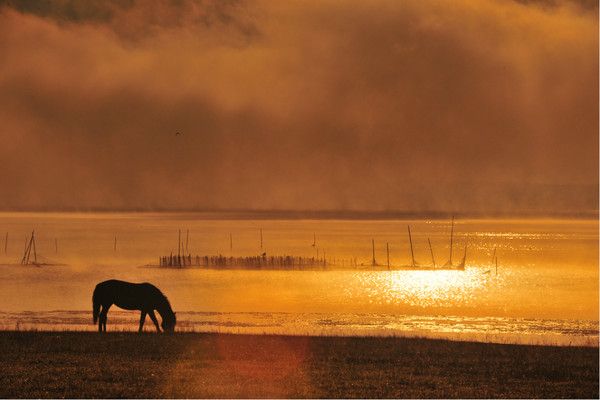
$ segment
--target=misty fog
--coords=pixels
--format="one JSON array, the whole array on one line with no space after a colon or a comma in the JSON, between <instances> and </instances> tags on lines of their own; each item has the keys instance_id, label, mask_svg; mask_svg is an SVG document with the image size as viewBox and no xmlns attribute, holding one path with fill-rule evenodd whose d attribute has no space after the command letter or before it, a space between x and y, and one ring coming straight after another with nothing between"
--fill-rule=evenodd
<instances>
[{"instance_id":1,"label":"misty fog","mask_svg":"<svg viewBox=\"0 0 600 400\"><path fill-rule=\"evenodd\" d=\"M585 212L598 210L598 8L591 3L565 2L457 1L192 1L144 0L117 2L53 0L44 2L0 1L0 209L230 209L503 212Z\"/></svg>"}]
</instances>

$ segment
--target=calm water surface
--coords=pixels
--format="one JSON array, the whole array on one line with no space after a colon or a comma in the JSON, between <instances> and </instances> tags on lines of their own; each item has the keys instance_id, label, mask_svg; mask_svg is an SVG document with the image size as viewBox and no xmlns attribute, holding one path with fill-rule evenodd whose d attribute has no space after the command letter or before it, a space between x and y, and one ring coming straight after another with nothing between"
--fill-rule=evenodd
<instances>
[{"instance_id":1,"label":"calm water surface","mask_svg":"<svg viewBox=\"0 0 600 400\"><path fill-rule=\"evenodd\" d=\"M450 256L448 220L275 220L227 219L215 214L86 214L0 213L1 238L0 329L64 329L91 330L91 292L98 281L111 278L155 283L167 294L179 317L179 330L268 333L368 335L410 335L486 341L598 345L598 222L594 220L459 220L456 224L452 260L459 261L467 245L467 266L465 271L369 271L359 267L344 270L292 271L187 269L183 270L144 267L158 262L158 256L177 252L179 228L184 242L189 228L188 249L191 254L237 256L257 255L265 251L269 255L326 256L329 261L347 267L351 259L366 265L371 262L371 239L375 240L377 262L387 263L385 245L389 243L391 265L405 265L411 262L406 224L412 227L415 257L420 264L432 264L427 238L431 240L436 264L444 264ZM26 236L35 228L38 259L64 266L19 266ZM139 314L112 309L109 315L109 329L136 330ZM491 259L496 248L498 271ZM8 243L4 255L4 236L8 231ZM260 228L263 232L263 248L260 247ZM313 248L313 232L317 239Z\"/></svg>"}]
</instances>

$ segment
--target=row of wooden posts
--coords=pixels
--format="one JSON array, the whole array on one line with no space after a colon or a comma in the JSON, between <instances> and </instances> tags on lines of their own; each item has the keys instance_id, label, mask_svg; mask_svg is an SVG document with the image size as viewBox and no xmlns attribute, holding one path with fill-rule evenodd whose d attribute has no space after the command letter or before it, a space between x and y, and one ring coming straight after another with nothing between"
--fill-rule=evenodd
<instances>
[{"instance_id":1,"label":"row of wooden posts","mask_svg":"<svg viewBox=\"0 0 600 400\"><path fill-rule=\"evenodd\" d=\"M222 255L210 256L175 255L163 256L159 258L159 265L162 267L184 267L189 266L212 267L236 267L240 266L247 267L284 267L288 268L299 267L311 267L331 265L331 262L324 258L293 256L286 255L284 256L268 256L264 253L258 256L235 257L231 256L227 257Z\"/></svg>"},{"instance_id":2,"label":"row of wooden posts","mask_svg":"<svg viewBox=\"0 0 600 400\"><path fill-rule=\"evenodd\" d=\"M189 228L186 232L185 243L182 239L180 229L178 233L178 253L159 257L159 266L166 267L204 266L208 267L217 266L221 267L236 266L259 267L300 267L333 265L358 266L356 258L344 259L327 259L324 252L319 258L319 250L316 244L316 234L313 234L313 241L312 245L317 251L317 257L307 257L286 255L280 256L267 256L265 252L258 256L234 257L226 257L221 255L211 256L193 256L188 252L189 240ZM25 249L21 260L21 264L37 263L37 254L35 242L35 232L33 231L25 243ZM415 260L410 226L407 226L411 255L411 266L414 267L418 265ZM454 216L451 223L450 243L450 252L449 261L444 266L452 266ZM371 266L382 266L377 261L375 255L375 242L372 238L372 255ZM430 239L427 238L433 267L437 267ZM390 250L389 243L386 243L386 249L387 261L385 265L390 269ZM263 249L263 234L262 227L259 231L261 252ZM6 255L8 248L8 231L5 236L4 250ZM233 249L233 240L231 232L229 238L230 251ZM496 248L491 261L497 264ZM117 249L117 238L115 235L113 246L115 252ZM58 253L58 241L55 237L55 252ZM466 257L466 245L465 248L465 256L462 263Z\"/></svg>"},{"instance_id":3,"label":"row of wooden posts","mask_svg":"<svg viewBox=\"0 0 600 400\"><path fill-rule=\"evenodd\" d=\"M273 267L292 267L337 265L358 266L355 258L347 260L327 260L324 253L320 258L316 244L316 234L313 234L313 241L312 245L317 251L317 257L306 257L285 255L281 256L267 256L265 252L259 256L235 257L226 257L221 255L211 256L193 256L188 252L189 238L189 228L186 232L185 245L181 237L181 229L178 233L178 251L176 255L172 253L168 256L159 256L159 267L212 266L224 267L235 266L260 267L264 266ZM448 262L443 266L452 268L454 217L452 219L450 237L450 253ZM411 267L419 266L415 259L410 225L407 226L411 255ZM372 238L372 255L371 266L382 266L377 261L375 255L375 242ZM428 237L428 242L433 268L437 267L430 239ZM390 245L386 242L386 251L387 261L385 265L390 269ZM263 234L262 227L259 231L261 252L263 249ZM231 233L229 234L230 250L233 250L233 242ZM464 266L466 255L466 245L465 254L462 261L462 266Z\"/></svg>"},{"instance_id":4,"label":"row of wooden posts","mask_svg":"<svg viewBox=\"0 0 600 400\"><path fill-rule=\"evenodd\" d=\"M181 238L181 230L179 230L178 249L177 256L161 257L161 260L169 258L169 266L171 262L179 264L179 260L184 258L183 254L189 254L188 248L189 242L189 228L186 232L185 245ZM25 239L25 253L29 254L33 248L34 257L36 256L34 231L32 231L31 236ZM316 234L313 234L313 240L312 247L317 249L317 258L306 258L309 259L325 260L325 257L319 257L319 252L316 246ZM4 253L8 254L8 245L9 233L6 232L4 243ZM412 238L410 228L408 225L408 231L411 248L411 255L414 264L414 252L412 246ZM262 228L259 229L260 239L260 249L263 250L263 235ZM231 232L229 235L229 244L230 250L233 250L233 238ZM375 257L375 250L374 239L373 242L373 253L372 264L377 265ZM428 237L429 247L431 252L432 260L435 267L435 261L430 241ZM117 237L115 234L113 245L113 250L117 251ZM389 243L386 243L387 259L387 263L389 266ZM451 242L451 249L450 260L452 256L452 235L454 223L454 217L452 221ZM55 253L58 253L58 239L54 238L55 249ZM186 263L183 260L181 264ZM26 258L26 254L24 254L24 258Z\"/></svg>"}]
</instances>

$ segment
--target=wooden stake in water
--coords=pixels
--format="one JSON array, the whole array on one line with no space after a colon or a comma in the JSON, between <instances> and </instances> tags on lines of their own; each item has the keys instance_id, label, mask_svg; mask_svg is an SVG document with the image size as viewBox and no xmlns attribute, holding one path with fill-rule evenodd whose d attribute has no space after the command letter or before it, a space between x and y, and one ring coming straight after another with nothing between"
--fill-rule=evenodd
<instances>
[{"instance_id":1,"label":"wooden stake in water","mask_svg":"<svg viewBox=\"0 0 600 400\"><path fill-rule=\"evenodd\" d=\"M25 245L23 257L22 256L21 264L24 265L26 261L28 252L29 250L29 245L28 247L29 241L27 237L25 240Z\"/></svg>"},{"instance_id":2,"label":"wooden stake in water","mask_svg":"<svg viewBox=\"0 0 600 400\"><path fill-rule=\"evenodd\" d=\"M316 233L313 233L313 242L312 247L315 247L316 245Z\"/></svg>"},{"instance_id":3,"label":"wooden stake in water","mask_svg":"<svg viewBox=\"0 0 600 400\"><path fill-rule=\"evenodd\" d=\"M408 232L410 245L412 261L412 266L414 267L416 263L415 262L413 246L411 232L409 224L407 227L408 228Z\"/></svg>"},{"instance_id":4,"label":"wooden stake in water","mask_svg":"<svg viewBox=\"0 0 600 400\"><path fill-rule=\"evenodd\" d=\"M453 245L453 238L454 220L454 214L452 217L451 227L450 244L450 255L448 263L450 265L452 265L452 261Z\"/></svg>"},{"instance_id":5,"label":"wooden stake in water","mask_svg":"<svg viewBox=\"0 0 600 400\"><path fill-rule=\"evenodd\" d=\"M262 228L260 228L260 248L262 251L263 247L263 235Z\"/></svg>"},{"instance_id":6,"label":"wooden stake in water","mask_svg":"<svg viewBox=\"0 0 600 400\"><path fill-rule=\"evenodd\" d=\"M178 233L178 260L180 260L181 252L181 231L179 228Z\"/></svg>"},{"instance_id":7,"label":"wooden stake in water","mask_svg":"<svg viewBox=\"0 0 600 400\"><path fill-rule=\"evenodd\" d=\"M374 239L372 239L372 266L376 266L377 265L375 257L375 250L374 243Z\"/></svg>"},{"instance_id":8,"label":"wooden stake in water","mask_svg":"<svg viewBox=\"0 0 600 400\"><path fill-rule=\"evenodd\" d=\"M432 246L429 238L428 237L428 242L429 246L432 259L433 266L436 267L436 265L434 255L432 248Z\"/></svg>"},{"instance_id":9,"label":"wooden stake in water","mask_svg":"<svg viewBox=\"0 0 600 400\"><path fill-rule=\"evenodd\" d=\"M116 253L117 247L117 239L116 234L114 238L114 244L113 249Z\"/></svg>"},{"instance_id":10,"label":"wooden stake in water","mask_svg":"<svg viewBox=\"0 0 600 400\"><path fill-rule=\"evenodd\" d=\"M188 251L189 235L189 229L187 229L186 232L186 236L185 249L185 253L186 255L189 254Z\"/></svg>"},{"instance_id":11,"label":"wooden stake in water","mask_svg":"<svg viewBox=\"0 0 600 400\"><path fill-rule=\"evenodd\" d=\"M57 239L57 238L55 238L55 254L59 253L58 252Z\"/></svg>"},{"instance_id":12,"label":"wooden stake in water","mask_svg":"<svg viewBox=\"0 0 600 400\"><path fill-rule=\"evenodd\" d=\"M230 251L232 251L233 247L232 236L231 232L229 235L230 243Z\"/></svg>"},{"instance_id":13,"label":"wooden stake in water","mask_svg":"<svg viewBox=\"0 0 600 400\"><path fill-rule=\"evenodd\" d=\"M30 239L26 237L25 242L25 247L23 256L21 262L22 265L25 265L27 262L29 252L30 254L31 241Z\"/></svg>"},{"instance_id":14,"label":"wooden stake in water","mask_svg":"<svg viewBox=\"0 0 600 400\"><path fill-rule=\"evenodd\" d=\"M387 260L387 265L388 269L390 269L390 265L389 248L389 243L386 243Z\"/></svg>"},{"instance_id":15,"label":"wooden stake in water","mask_svg":"<svg viewBox=\"0 0 600 400\"><path fill-rule=\"evenodd\" d=\"M29 263L30 257L32 248L33 248L34 254L34 262L37 263L37 255L36 251L34 235L34 231L33 230L30 238L28 242L26 238L26 246L23 257L21 261L21 264L26 265L30 264Z\"/></svg>"},{"instance_id":16,"label":"wooden stake in water","mask_svg":"<svg viewBox=\"0 0 600 400\"><path fill-rule=\"evenodd\" d=\"M8 233L7 231L5 238L4 249L4 253L7 254L7 249L8 237Z\"/></svg>"},{"instance_id":17,"label":"wooden stake in water","mask_svg":"<svg viewBox=\"0 0 600 400\"><path fill-rule=\"evenodd\" d=\"M35 241L34 235L34 231L32 231L32 239L34 255L34 262L37 263L37 255Z\"/></svg>"}]
</instances>

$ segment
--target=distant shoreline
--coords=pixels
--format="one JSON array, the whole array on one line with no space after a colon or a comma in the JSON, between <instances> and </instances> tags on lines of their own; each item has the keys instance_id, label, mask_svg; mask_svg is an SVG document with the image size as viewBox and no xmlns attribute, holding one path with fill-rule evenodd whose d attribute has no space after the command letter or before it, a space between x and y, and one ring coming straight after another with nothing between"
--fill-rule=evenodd
<instances>
[{"instance_id":1,"label":"distant shoreline","mask_svg":"<svg viewBox=\"0 0 600 400\"><path fill-rule=\"evenodd\" d=\"M79 214L83 215L90 214L129 214L150 215L154 214L163 215L176 215L190 219L205 220L388 220L427 219L434 220L449 219L453 216L458 219L575 219L582 220L599 218L600 214L598 210L551 212L529 210L512 212L493 212L489 213L471 212L419 211L361 211L343 210L339 211L327 210L313 211L307 210L204 210L182 209L178 210L164 209L116 209L93 208L89 209L67 209L63 210L41 209L0 209L0 215L5 214Z\"/></svg>"},{"instance_id":2,"label":"distant shoreline","mask_svg":"<svg viewBox=\"0 0 600 400\"><path fill-rule=\"evenodd\" d=\"M563 347L491 344L425 339L361 337L326 337L181 333L175 335L122 333L30 332L0 332L0 368L0 396L4 398L262 398L598 398L598 348Z\"/></svg>"}]
</instances>

